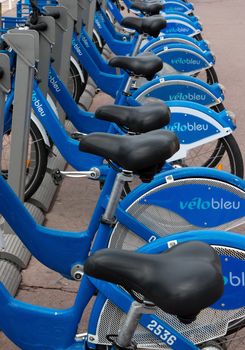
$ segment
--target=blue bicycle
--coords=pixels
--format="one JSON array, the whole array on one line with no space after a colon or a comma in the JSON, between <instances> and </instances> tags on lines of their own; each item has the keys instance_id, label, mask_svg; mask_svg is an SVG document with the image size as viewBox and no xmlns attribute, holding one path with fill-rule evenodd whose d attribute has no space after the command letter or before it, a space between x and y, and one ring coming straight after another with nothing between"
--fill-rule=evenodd
<instances>
[{"instance_id":1,"label":"blue bicycle","mask_svg":"<svg viewBox=\"0 0 245 350\"><path fill-rule=\"evenodd\" d=\"M179 160L183 158L186 165L192 164L193 160L191 154L192 147L195 153L195 149L198 145L196 136L200 139L200 149L202 150L201 144L205 144L206 140L211 141L210 137L213 133L215 140L221 139L220 144L216 147L216 140L214 148L203 150L203 154L204 158L195 159L202 165L204 164L213 167L219 166L241 176L242 162L239 157L239 149L235 152L231 154L230 147L225 147L230 141L232 136L226 136L230 124L230 120L225 111L218 114L210 111L208 121L206 115L206 108L198 106L199 113L193 111L193 106L197 108L195 104L183 102L179 108L176 103L170 102L169 104L172 116L171 123L167 128L174 130L180 136L181 144L181 148L179 154L172 159L173 164L177 162L177 165L183 166ZM35 121L41 132L42 138L40 138L40 134L36 136L37 146L44 143L44 160L47 155L45 144L49 146L49 140L46 135L46 130L67 161L78 170L89 170L94 167L101 167L101 160L99 162L92 157L85 157L80 154L77 149L77 141L71 139L65 132L52 109L36 83L33 94L33 109L40 121ZM84 112L73 103L69 94L62 94L62 84L58 78L55 81L51 75L50 81L54 94L59 96L59 100L62 106L69 106L69 116L73 123L80 132L87 133L94 131L106 131L112 133L122 133L123 131L114 124L94 118L93 114ZM98 111L97 116L110 122L117 122L122 109L118 108L117 111L112 105L107 109L102 110L102 114ZM11 93L7 101L6 107L5 130L9 130L9 126L11 122L11 114L9 114L10 107L12 103L13 93ZM205 129L202 134L195 128L201 127L200 118L203 118L203 125L205 125ZM183 126L183 107L185 108L186 120L187 126ZM106 174L104 166L101 175L102 177ZM47 168L41 168L43 174ZM5 138L10 136L5 131ZM225 138L220 137L224 131ZM36 169L40 169L38 161ZM226 158L225 152L228 157L228 162ZM220 135L216 132L218 128ZM48 115L48 119L43 117ZM129 113L132 113L129 107ZM222 126L223 122L227 123ZM190 158L186 157L187 153ZM185 140L189 140L187 144Z\"/></svg>"},{"instance_id":2,"label":"blue bicycle","mask_svg":"<svg viewBox=\"0 0 245 350\"><path fill-rule=\"evenodd\" d=\"M207 75L206 79L209 84L219 82L213 66L215 60L206 43L202 41L198 41L184 35L176 34L165 34L157 39L152 40L152 38L139 50L142 52L153 50L164 61L167 68L161 73L164 74L167 72L182 74L200 74L200 71L204 71ZM96 42L99 43L99 47L101 50L103 43L100 39L98 34L102 36L111 49L117 54L121 54L125 55L131 53L135 47L135 40L131 38L131 36L116 32L105 13L100 9L95 16L95 26L98 33L95 32ZM76 86L83 86L84 76L84 71L72 61L72 65L75 64L77 71L77 78L74 78L74 82ZM46 4L44 2L39 2L40 7ZM28 5L28 11L34 7L29 5ZM81 75L81 79L78 79L80 70ZM137 34L132 37L137 39ZM88 39L81 38L81 40L86 40ZM120 22L122 21L123 17L121 17ZM134 54L138 53L134 50ZM167 28L170 24L168 22Z\"/></svg>"},{"instance_id":3,"label":"blue bicycle","mask_svg":"<svg viewBox=\"0 0 245 350\"><path fill-rule=\"evenodd\" d=\"M188 108L194 121L188 120L188 125L183 125L183 108L174 108L179 105L174 102L169 104L172 111L172 116L176 116L173 124L169 125L170 129L175 131L179 134L182 146L182 149L177 157L171 161L175 162L178 161L178 165L189 165L188 161L184 163L179 161L179 157L183 158L194 146L195 152L198 145L196 137L200 139L200 147L203 147L205 138L211 141L212 134L215 140L220 139L221 134L225 136L224 141L219 141L218 146L215 141L215 147L209 152L210 158L207 159L207 150L203 151L205 160L201 160L201 165L215 167L217 166L222 169L226 169L224 153L228 153L228 170L242 177L242 162L237 149L232 153L227 152L226 144L230 142L231 137L227 135L228 129L232 130L233 126L229 117L224 113L222 118L214 113L212 116L214 118L213 127L209 127L209 123L203 113L207 114L207 110L202 109L193 104L181 104L181 107ZM67 144L70 144L70 140L61 129L53 112L47 105L47 101L42 95L36 84L33 96L33 108L54 142L68 161L79 170L87 170L94 166L97 166L97 163L88 162L85 166L86 160L77 151L73 146L72 157L68 150ZM93 115L88 113L83 113L75 104L62 86L62 83L55 74L54 70L51 70L50 77L50 84L51 90L65 110L73 123L79 131L87 133L98 130L101 131L108 131L114 133L121 133L121 130L114 126L94 119ZM118 103L123 104L131 104L136 105L134 99L125 97L130 91L123 90L125 86L130 86L130 78L126 73L121 86L124 95L118 93ZM43 127L34 119L35 124L37 125L44 141L42 144L49 146L48 138ZM200 128L200 117L205 119L205 133L200 137L197 128ZM141 103L145 98L144 91L138 89L139 95L137 98ZM12 123L10 114L6 119L6 125L5 130L9 130L8 126ZM150 84L147 88L148 96L155 97ZM45 172L45 167L41 167L42 171L42 176L38 178L40 183ZM11 108L11 95L5 108ZM103 112L103 118L105 118L109 111ZM44 120L43 115L49 115L49 119ZM117 121L117 119L109 118L109 121ZM111 78L109 88L113 87ZM36 139L41 141L39 135ZM46 154L44 147L44 160ZM214 102L209 97L210 103ZM220 133L217 133L217 125ZM193 139L193 131L196 135ZM232 146L237 145L233 141ZM206 133L209 128L210 134ZM194 112L193 107L198 110ZM192 157L190 154L190 159L192 163ZM208 100L208 94L206 100L206 104ZM230 148L234 151L234 147ZM232 156L236 153L236 157ZM102 174L106 174L103 170Z\"/></svg>"},{"instance_id":4,"label":"blue bicycle","mask_svg":"<svg viewBox=\"0 0 245 350\"><path fill-rule=\"evenodd\" d=\"M229 174L208 169L177 169L164 174L159 174L151 183L140 186L120 202L120 196L125 183L132 180L132 171L119 169L115 170L117 166L132 170L140 176L142 180L149 181L162 166L162 161L178 150L178 143L174 134L166 131L156 131L134 137L110 135L99 133L84 136L80 143L80 150L112 159L113 166L103 188L99 201L87 230L81 233L61 232L37 225L31 216L4 180L0 178L0 211L11 226L35 256L46 265L68 277L82 281L74 306L67 310L49 309L26 304L12 298L1 284L0 291L1 297L0 308L1 312L0 327L10 339L22 349L81 349L85 346L93 349L99 346L113 346L118 334L119 339L125 338L119 332L130 307L134 311L134 297L125 290L126 285L120 280L121 272L131 260L136 268L141 261L141 270L145 263L136 253L119 252L117 261L114 253L97 252L85 265L85 269L92 277L83 276L83 266L88 256L105 247L136 250L140 246L139 252L151 254L144 256L150 267L154 260L157 269L158 254L167 251L159 259L164 259L170 256L170 261L176 261L176 267L170 265L165 279L150 280L157 285L156 290L165 292L165 287L169 286L172 270L184 272L186 259L199 270L194 279L203 280L208 289L212 286L213 293L216 289L198 260L202 256L204 245L190 243L177 244L196 240L211 244L220 257L222 265L222 288L225 283L223 295L214 293L209 304L200 291L192 295L193 304L174 297L172 288L160 301L146 287L143 276L137 273L141 281L135 284L133 276L123 276L128 286L157 304L157 308L146 314L146 309L139 310L139 325L135 322L133 341L140 347L149 349L167 346L174 350L207 349L212 345L215 350L226 349L234 338L229 338L245 325L244 290L243 280L245 243L243 235L217 231L222 228L230 229L244 222L245 196L244 181ZM77 326L82 316L83 310L96 291L97 294L88 325L88 334L76 336ZM115 268L114 276L109 277L109 268ZM188 281L192 281L192 274L184 275ZM103 278L115 284L102 281L93 277ZM191 250L195 256L195 263L190 256ZM179 279L175 279L175 287L179 286ZM121 263L122 257L127 258L125 263ZM181 270L178 256L181 256ZM210 261L204 253L206 262ZM116 284L122 283L123 289ZM40 331L33 332L38 326ZM142 297L137 293L137 300ZM193 312L187 313L189 307ZM148 276L144 269L144 277ZM198 299L199 303L193 303Z\"/></svg>"}]
</instances>

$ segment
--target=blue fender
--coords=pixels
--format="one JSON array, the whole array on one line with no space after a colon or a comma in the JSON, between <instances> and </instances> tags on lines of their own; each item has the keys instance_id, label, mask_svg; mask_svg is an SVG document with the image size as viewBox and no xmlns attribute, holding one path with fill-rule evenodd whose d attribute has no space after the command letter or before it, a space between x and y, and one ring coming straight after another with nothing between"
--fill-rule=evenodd
<instances>
[{"instance_id":1,"label":"blue fender","mask_svg":"<svg viewBox=\"0 0 245 350\"><path fill-rule=\"evenodd\" d=\"M202 28L199 22L199 18L193 15L194 16L188 16L187 14L175 12L176 13L166 13L164 10L161 12L165 19L168 21L168 19L172 19L173 18L182 20L188 23L192 23L193 25L201 30L202 30Z\"/></svg>"},{"instance_id":2,"label":"blue fender","mask_svg":"<svg viewBox=\"0 0 245 350\"><path fill-rule=\"evenodd\" d=\"M184 44L192 46L205 52L209 50L210 52L208 43L204 40L196 40L196 39L189 36L184 35L180 34L164 34L162 32L158 38L149 38L149 39L140 50L141 52L148 51L149 51L160 44L162 45L169 44Z\"/></svg>"},{"instance_id":3,"label":"blue fender","mask_svg":"<svg viewBox=\"0 0 245 350\"><path fill-rule=\"evenodd\" d=\"M175 0L166 0L168 1L163 1L164 7L164 11L172 13L178 12L187 14L187 15L193 12L193 5L190 3L185 3L181 1Z\"/></svg>"},{"instance_id":4,"label":"blue fender","mask_svg":"<svg viewBox=\"0 0 245 350\"><path fill-rule=\"evenodd\" d=\"M201 167L196 167L188 168L184 168L172 169L166 172L158 174L154 178L150 183L142 185L137 187L126 196L120 203L120 207L125 210L134 203L137 199L141 197L146 193L166 182L166 181L170 175L174 181L180 180L180 179L200 177L204 178L215 179L219 181L224 182L236 187L245 193L245 180L238 177L227 172L220 171L215 169Z\"/></svg>"},{"instance_id":5,"label":"blue fender","mask_svg":"<svg viewBox=\"0 0 245 350\"><path fill-rule=\"evenodd\" d=\"M155 98L160 99L164 101L185 101L196 102L203 105L208 106L212 106L220 104L224 99L224 95L220 85L216 83L211 85L201 80L194 77L182 75L169 75L157 78L150 82L144 84L143 89L139 96L138 101L142 101L146 98Z\"/></svg>"},{"instance_id":6,"label":"blue fender","mask_svg":"<svg viewBox=\"0 0 245 350\"><path fill-rule=\"evenodd\" d=\"M215 59L210 51L203 52L202 50L183 44L169 44L165 46L164 45L160 45L152 50L152 52L161 58L165 65L170 66L175 72L193 74L202 70L207 69L213 66L215 62ZM161 73L164 73L164 66Z\"/></svg>"},{"instance_id":7,"label":"blue fender","mask_svg":"<svg viewBox=\"0 0 245 350\"><path fill-rule=\"evenodd\" d=\"M163 233L156 229L145 227L143 223L139 218L132 216L131 209L135 203L143 208L146 205L152 205L170 211L186 221L187 228L195 227L201 229L218 229L224 225L229 229L234 226L234 222L240 225L244 217L245 203L245 181L228 173L208 168L184 168L167 171L156 176L152 182L136 188L121 202L117 212L117 217L120 223L139 236L146 242L151 242L163 236L167 236L179 232L180 227L174 227L167 232L163 229Z\"/></svg>"},{"instance_id":8,"label":"blue fender","mask_svg":"<svg viewBox=\"0 0 245 350\"><path fill-rule=\"evenodd\" d=\"M174 161L182 159L186 157L188 152L192 149L212 141L217 140L230 134L231 134L236 127L229 113L225 110L219 113L215 112L209 108L200 104L194 102L173 100L165 102L169 107L171 111L171 120L166 129L175 132L179 139L180 145L180 150L168 161ZM145 86L143 86L134 93L129 103L135 101L138 103L142 103L147 97L145 93Z\"/></svg>"},{"instance_id":9,"label":"blue fender","mask_svg":"<svg viewBox=\"0 0 245 350\"><path fill-rule=\"evenodd\" d=\"M168 15L167 18L167 26L161 31L165 34L174 34L172 33L183 34L189 36L194 36L198 34L202 31L202 27L199 23L193 22L192 21L181 18Z\"/></svg>"}]
</instances>

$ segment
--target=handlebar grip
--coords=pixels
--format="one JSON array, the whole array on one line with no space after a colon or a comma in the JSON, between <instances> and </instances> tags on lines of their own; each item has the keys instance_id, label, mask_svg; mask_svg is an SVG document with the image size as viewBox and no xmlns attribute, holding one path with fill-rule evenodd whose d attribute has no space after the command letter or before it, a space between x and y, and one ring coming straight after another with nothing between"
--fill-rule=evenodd
<instances>
[{"instance_id":1,"label":"handlebar grip","mask_svg":"<svg viewBox=\"0 0 245 350\"><path fill-rule=\"evenodd\" d=\"M41 32L47 30L48 26L46 23L42 22L39 23L34 25L32 24L30 25L30 29L35 30L39 32Z\"/></svg>"}]
</instances>

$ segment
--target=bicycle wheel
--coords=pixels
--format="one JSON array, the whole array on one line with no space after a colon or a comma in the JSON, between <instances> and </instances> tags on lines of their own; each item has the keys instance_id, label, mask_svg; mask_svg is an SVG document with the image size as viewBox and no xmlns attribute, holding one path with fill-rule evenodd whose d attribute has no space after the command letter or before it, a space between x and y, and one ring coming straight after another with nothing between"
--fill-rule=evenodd
<instances>
[{"instance_id":1,"label":"bicycle wheel","mask_svg":"<svg viewBox=\"0 0 245 350\"><path fill-rule=\"evenodd\" d=\"M243 350L245 346L245 318L240 319L242 320L237 320L233 322L230 323L228 330L225 336L222 337L212 341L202 344L200 348L204 350Z\"/></svg>"},{"instance_id":2,"label":"bicycle wheel","mask_svg":"<svg viewBox=\"0 0 245 350\"><path fill-rule=\"evenodd\" d=\"M100 54L102 53L104 45L105 45L105 40L104 42L103 38L101 38L98 32L94 29L93 32L93 37L92 39L98 50Z\"/></svg>"},{"instance_id":3,"label":"bicycle wheel","mask_svg":"<svg viewBox=\"0 0 245 350\"><path fill-rule=\"evenodd\" d=\"M194 213L188 218L184 216L182 210L177 210L181 203L187 203L189 199L209 201L214 199L221 202L235 193L241 201L245 201L245 191L233 185L231 176L229 183L225 181L222 174L217 178L202 177L198 170L193 169L195 176L177 179L173 172L173 181L168 182L163 179L162 185L158 179L154 185L149 185L148 190L132 193L121 203L121 207L131 216L161 237L169 237L169 246L176 243L172 242L170 234L199 229L206 229L197 223L202 215L201 223L208 219L206 210L198 210L197 221ZM226 350L225 346L230 350L240 350L240 348L229 348L228 338L231 344L231 338L233 333L232 342L244 325L241 320L245 318L245 307L230 308L225 309L209 307L201 312L193 323L186 325L179 321L177 317L167 314L157 307L156 316L163 320L199 347L212 339L223 347L211 350ZM126 316L117 307L107 300L103 306L100 316L100 325L96 332L101 343L108 345L102 334L117 334ZM108 248L134 250L146 244L146 240L134 233L123 224L118 222L113 230ZM136 331L134 338L139 348L151 350L171 349L165 346L143 327L139 326ZM237 259L238 267L245 259L245 252L229 246L216 244L214 247L220 256ZM226 223L220 216L221 221L214 224L213 229L229 230L244 223L243 213L240 213L240 218ZM215 208L213 214L209 216L217 216L217 212ZM148 201L149 198L155 198L156 202ZM166 200L166 206L159 203ZM151 239L146 238L150 243ZM179 174L183 172L180 169Z\"/></svg>"},{"instance_id":4,"label":"bicycle wheel","mask_svg":"<svg viewBox=\"0 0 245 350\"><path fill-rule=\"evenodd\" d=\"M75 64L71 59L70 64L70 73L67 86L74 100L78 103L81 96L85 89L87 81L87 73L81 66L79 71Z\"/></svg>"},{"instance_id":5,"label":"bicycle wheel","mask_svg":"<svg viewBox=\"0 0 245 350\"><path fill-rule=\"evenodd\" d=\"M187 157L177 164L184 166L200 166L212 168L216 168L220 170L226 171L243 178L244 174L244 168L242 155L238 145L235 139L232 134L222 138L217 141L210 142L195 148L189 151Z\"/></svg>"},{"instance_id":6,"label":"bicycle wheel","mask_svg":"<svg viewBox=\"0 0 245 350\"><path fill-rule=\"evenodd\" d=\"M47 149L41 134L37 127L33 121L31 121L30 133L29 138L28 148L28 152L26 164L26 172L25 195L25 200L27 200L33 195L40 185L44 177L46 171L47 165L47 160L48 154ZM1 171L4 178L8 179L9 159L10 154L11 138L11 130L4 134L3 138L2 153Z\"/></svg>"},{"instance_id":7,"label":"bicycle wheel","mask_svg":"<svg viewBox=\"0 0 245 350\"><path fill-rule=\"evenodd\" d=\"M207 69L193 75L194 77L198 77L198 79L199 79L206 82L210 85L214 84L219 82L217 74L214 68L215 67L211 67Z\"/></svg>"}]
</instances>

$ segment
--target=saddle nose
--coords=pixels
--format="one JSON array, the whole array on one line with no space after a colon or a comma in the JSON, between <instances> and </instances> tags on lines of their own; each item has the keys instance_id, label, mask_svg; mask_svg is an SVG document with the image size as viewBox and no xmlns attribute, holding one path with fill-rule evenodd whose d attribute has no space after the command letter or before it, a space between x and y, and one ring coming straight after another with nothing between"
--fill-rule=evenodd
<instances>
[{"instance_id":1,"label":"saddle nose","mask_svg":"<svg viewBox=\"0 0 245 350\"><path fill-rule=\"evenodd\" d=\"M126 17L121 21L121 25L124 27L136 30L139 34L147 34L153 37L157 38L160 34L161 30L165 28L167 24L166 20L160 15L154 15L154 16L142 18L138 17Z\"/></svg>"},{"instance_id":2,"label":"saddle nose","mask_svg":"<svg viewBox=\"0 0 245 350\"><path fill-rule=\"evenodd\" d=\"M148 16L158 15L164 8L164 5L160 2L151 2L137 1L133 1L130 8L141 11L144 14Z\"/></svg>"},{"instance_id":3,"label":"saddle nose","mask_svg":"<svg viewBox=\"0 0 245 350\"><path fill-rule=\"evenodd\" d=\"M162 101L157 103L151 103L140 106L135 107L112 105L108 105L102 106L97 109L95 113L96 118L113 122L122 127L125 128L130 132L139 133L143 133L162 128L162 127L167 125L170 121L170 110Z\"/></svg>"},{"instance_id":4,"label":"saddle nose","mask_svg":"<svg viewBox=\"0 0 245 350\"><path fill-rule=\"evenodd\" d=\"M139 76L145 77L149 81L153 79L156 73L160 71L163 67L163 63L161 59L157 56L151 53L147 52L146 53L136 56L137 57L119 56L114 57L109 61L109 65L113 67L120 68L121 68L129 72L134 75Z\"/></svg>"}]
</instances>

